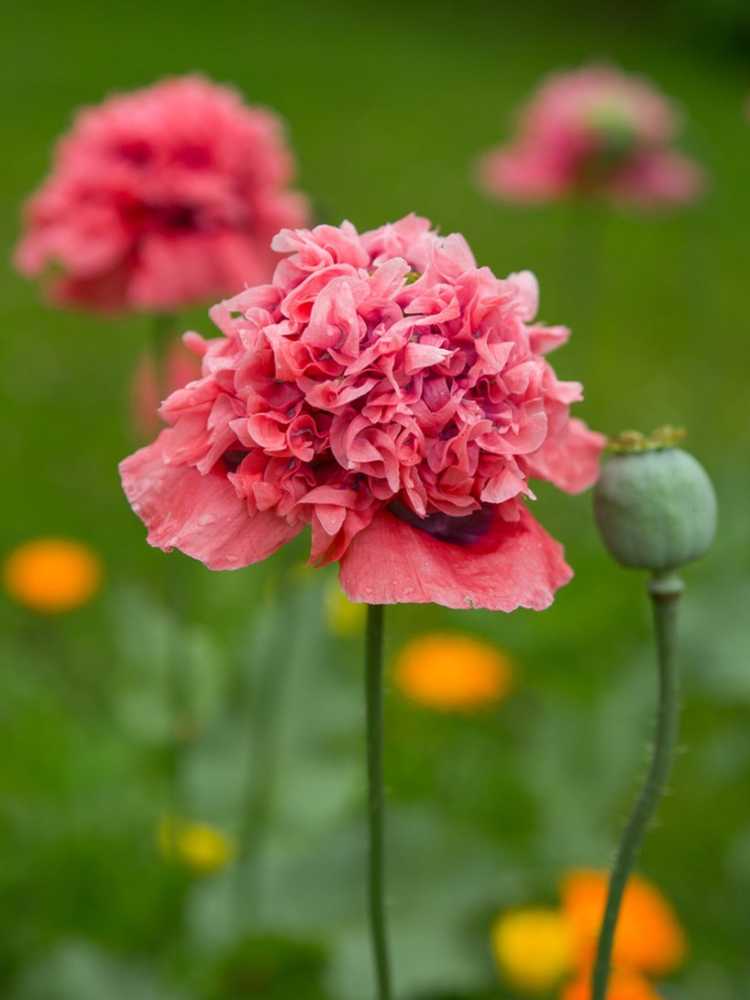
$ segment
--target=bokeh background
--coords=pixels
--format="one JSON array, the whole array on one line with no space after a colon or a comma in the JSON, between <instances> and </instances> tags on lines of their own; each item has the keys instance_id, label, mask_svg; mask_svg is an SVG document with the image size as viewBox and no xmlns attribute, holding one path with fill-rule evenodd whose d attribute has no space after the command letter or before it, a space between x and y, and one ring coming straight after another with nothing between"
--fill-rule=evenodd
<instances>
[{"instance_id":1,"label":"bokeh background","mask_svg":"<svg viewBox=\"0 0 750 1000\"><path fill-rule=\"evenodd\" d=\"M119 489L115 463L134 447L126 409L129 379L149 336L146 319L104 319L53 310L9 266L21 202L47 170L51 146L79 106L174 73L201 71L283 114L299 161L300 182L327 221L349 219L362 230L417 210L446 232L460 231L497 274L531 267L541 280L543 319L572 326L574 338L554 359L560 376L583 379L587 398L578 413L606 433L669 422L689 427L689 445L715 478L721 505L721 532L709 558L689 570L683 622L684 750L639 867L671 899L690 943L685 967L659 990L673 1000L739 1000L750 995L750 732L747 341L750 16L742 2L608 3L328 3L165 2L100 5L70 0L16 5L3 30L0 89L4 142L0 220L3 266L0 275L3 477L0 552L36 536L66 535L92 546L106 569L97 598L66 616L43 619L3 596L0 692L0 995L11 1000L226 1000L237 997L364 1000L371 995L363 896L363 766L360 643L356 621L336 604L332 574L300 571L301 548L244 571L215 575L184 557L151 552ZM515 998L494 968L489 941L491 920L506 907L557 901L559 879L571 866L606 866L643 763L655 695L644 581L611 565L594 533L589 499L542 490L534 512L564 544L577 576L547 613L498 614L398 607L388 613L389 659L413 636L445 630L479 637L500 649L513 663L513 691L496 705L475 713L435 712L389 687L386 724L390 836L390 907L399 997ZM568 205L522 208L489 203L472 182L475 157L510 133L513 109L545 72L605 59L651 78L686 111L684 146L710 173L710 191L693 207L650 215ZM163 845L167 813L208 825L227 839L213 864L178 864ZM204 308L182 317L184 327L211 333Z\"/></svg>"}]
</instances>

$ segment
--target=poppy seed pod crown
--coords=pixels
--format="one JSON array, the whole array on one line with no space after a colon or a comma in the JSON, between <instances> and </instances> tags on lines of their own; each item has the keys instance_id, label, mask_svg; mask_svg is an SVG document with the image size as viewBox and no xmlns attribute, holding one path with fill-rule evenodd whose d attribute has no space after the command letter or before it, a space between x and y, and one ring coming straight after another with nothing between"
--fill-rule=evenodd
<instances>
[{"instance_id":1,"label":"poppy seed pod crown","mask_svg":"<svg viewBox=\"0 0 750 1000\"><path fill-rule=\"evenodd\" d=\"M680 435L666 427L648 438L634 432L624 434L612 443L614 454L604 465L594 493L594 514L604 544L613 557L624 566L661 572L676 569L702 556L712 544L716 528L717 506L713 485L701 464L691 454L673 445Z\"/></svg>"}]
</instances>

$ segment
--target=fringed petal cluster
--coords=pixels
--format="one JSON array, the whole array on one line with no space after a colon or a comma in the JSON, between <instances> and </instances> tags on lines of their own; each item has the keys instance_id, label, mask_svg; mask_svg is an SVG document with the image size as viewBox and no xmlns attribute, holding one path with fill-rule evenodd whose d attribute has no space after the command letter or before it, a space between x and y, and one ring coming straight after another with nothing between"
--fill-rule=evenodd
<instances>
[{"instance_id":1,"label":"fringed petal cluster","mask_svg":"<svg viewBox=\"0 0 750 1000\"><path fill-rule=\"evenodd\" d=\"M435 602L451 607L544 608L571 574L559 547L532 518L523 502L534 497L528 480L543 477L572 492L586 488L595 480L603 438L569 416L569 406L581 398L580 383L559 381L544 354L565 341L567 330L537 324L537 282L528 271L501 280L477 264L461 235L437 236L427 220L411 216L360 236L351 224L279 231L272 247L283 256L270 283L251 288L210 310L223 336L206 341L190 333L185 342L202 356L202 377L170 395L160 413L170 426L150 445L122 463L123 485L134 508L148 526L150 543L166 549L177 547L215 569L235 568L264 558L308 525L312 528L312 560L319 565L340 560L343 589L351 599L370 603Z\"/></svg>"}]
</instances>

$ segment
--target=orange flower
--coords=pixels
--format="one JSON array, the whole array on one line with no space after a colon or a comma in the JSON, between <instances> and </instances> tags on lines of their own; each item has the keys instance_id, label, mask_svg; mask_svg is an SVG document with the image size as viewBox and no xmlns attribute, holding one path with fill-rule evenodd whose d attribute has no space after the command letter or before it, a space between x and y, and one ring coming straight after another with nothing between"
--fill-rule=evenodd
<instances>
[{"instance_id":1,"label":"orange flower","mask_svg":"<svg viewBox=\"0 0 750 1000\"><path fill-rule=\"evenodd\" d=\"M5 589L18 602L38 612L52 614L71 610L86 603L98 589L101 581L101 565L95 553L83 544L72 540L57 538L41 538L19 545L6 559L4 570Z\"/></svg>"},{"instance_id":2,"label":"orange flower","mask_svg":"<svg viewBox=\"0 0 750 1000\"><path fill-rule=\"evenodd\" d=\"M648 981L638 974L629 972L619 971L612 974L607 991L606 1000L662 1000ZM562 993L560 1000L591 1000L591 973L588 971L576 980L568 985Z\"/></svg>"},{"instance_id":3,"label":"orange flower","mask_svg":"<svg viewBox=\"0 0 750 1000\"><path fill-rule=\"evenodd\" d=\"M685 941L683 932L671 907L657 888L638 876L631 876L625 891L614 943L613 960L617 965L650 974L659 975L669 972L681 962L685 953ZM571 921L578 944L581 961L589 963L594 955L599 928L604 910L608 882L606 873L592 870L578 870L570 873L564 880L562 886L563 909Z\"/></svg>"},{"instance_id":4,"label":"orange flower","mask_svg":"<svg viewBox=\"0 0 750 1000\"><path fill-rule=\"evenodd\" d=\"M395 666L395 678L397 686L407 697L428 707L444 711L459 710L472 710L500 699L508 692L511 683L512 669L509 657L489 644L465 635L437 633L423 636L413 640L404 647L397 658Z\"/></svg>"}]
</instances>

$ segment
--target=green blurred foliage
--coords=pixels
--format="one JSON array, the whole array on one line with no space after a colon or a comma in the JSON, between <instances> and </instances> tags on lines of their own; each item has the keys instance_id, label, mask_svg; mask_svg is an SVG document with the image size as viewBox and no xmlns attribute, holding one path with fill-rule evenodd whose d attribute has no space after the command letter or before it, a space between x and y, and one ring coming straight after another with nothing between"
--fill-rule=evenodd
<instances>
[{"instance_id":1,"label":"green blurred foliage","mask_svg":"<svg viewBox=\"0 0 750 1000\"><path fill-rule=\"evenodd\" d=\"M101 7L76 0L19 7L4 33L0 93L6 142L0 235L6 260L16 237L18 205L46 170L51 145L77 106L169 73L200 70L279 110L288 120L304 187L333 222L346 216L363 229L414 209L467 236L479 259L501 274L529 266L541 277L543 318L572 325L574 338L555 360L561 375L586 382L585 419L607 431L668 421L690 427L689 443L718 482L722 528L713 555L690 571L684 614L684 746L666 803L644 851L642 868L674 902L691 940L689 963L663 994L675 1000L738 1000L747 994L750 873L750 639L743 616L749 593L746 248L748 125L744 118L748 24L743 4L551 4L469 3L323 5L172 2ZM34 288L7 269L0 276L5 327L0 352L5 469L0 549L47 532L81 538L102 554L108 573L103 595L60 621L37 620L4 600L0 606L0 995L16 1000L229 1000L246 995L295 1000L358 1000L372 995L363 896L363 715L359 643L327 633L321 595L331 575L301 573L302 543L257 569L214 575L181 556L150 551L118 488L115 462L135 446L125 417L129 377L149 334L146 319L104 320L46 308ZM544 615L445 611L434 607L394 608L388 614L388 657L410 636L435 628L465 631L505 647L518 664L515 691L502 705L473 716L435 715L389 690L387 707L391 916L399 995L417 1000L499 1000L512 995L497 982L488 946L490 920L504 906L555 901L558 878L568 865L606 865L642 766L655 689L642 581L610 564L595 537L588 502L541 488L536 513L565 546L578 576ZM544 72L603 58L653 78L686 109L685 147L704 163L713 181L704 201L682 212L644 216L561 205L526 209L489 204L471 183L475 157L508 133L514 109ZM217 826L241 844L237 860L217 875L200 877L160 858L156 830L169 811ZM208 334L206 310L196 309L182 321Z\"/></svg>"}]
</instances>

